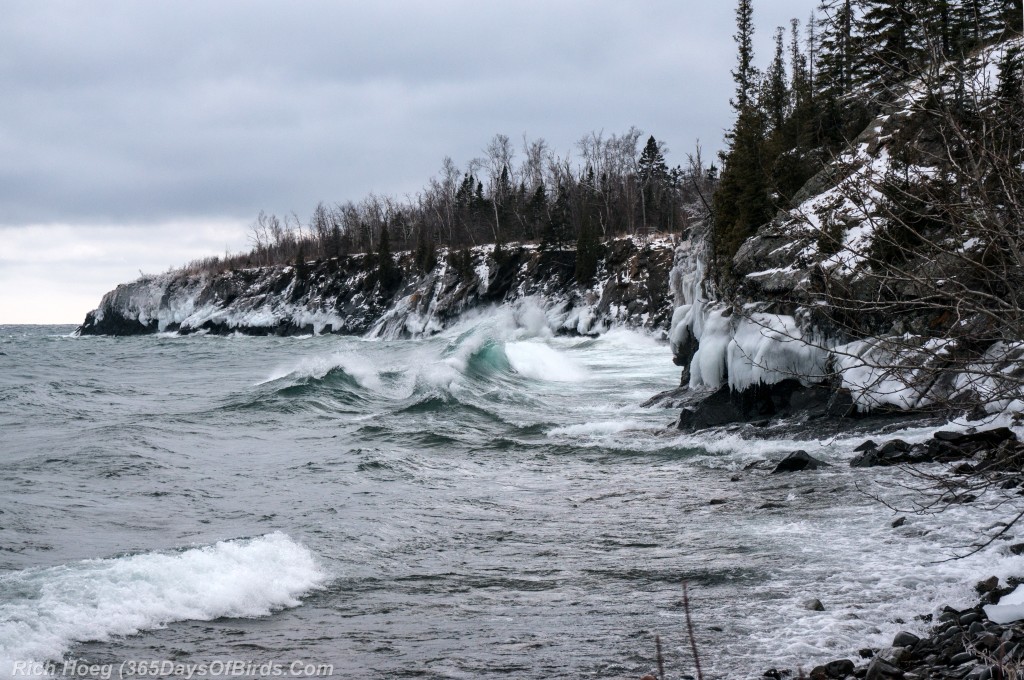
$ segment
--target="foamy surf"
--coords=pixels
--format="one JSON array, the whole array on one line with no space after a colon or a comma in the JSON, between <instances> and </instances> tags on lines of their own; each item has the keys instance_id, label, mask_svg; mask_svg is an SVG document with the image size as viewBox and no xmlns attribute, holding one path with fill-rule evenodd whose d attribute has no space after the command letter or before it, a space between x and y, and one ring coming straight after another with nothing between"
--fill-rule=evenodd
<instances>
[{"instance_id":1,"label":"foamy surf","mask_svg":"<svg viewBox=\"0 0 1024 680\"><path fill-rule=\"evenodd\" d=\"M277 532L257 538L226 541L177 553L150 553L110 559L87 560L62 566L20 571L0 576L0 678L13 676L14 662L60 660L73 644L88 641L102 641L187 620L211 620L222 617L262 617L281 609L299 606L301 596L323 585L327 578L312 552L282 533Z\"/></svg>"},{"instance_id":2,"label":"foamy surf","mask_svg":"<svg viewBox=\"0 0 1024 680\"><path fill-rule=\"evenodd\" d=\"M505 346L505 353L513 370L527 378L560 382L576 382L584 380L587 376L586 370L567 355L561 353L540 341L509 342Z\"/></svg>"}]
</instances>

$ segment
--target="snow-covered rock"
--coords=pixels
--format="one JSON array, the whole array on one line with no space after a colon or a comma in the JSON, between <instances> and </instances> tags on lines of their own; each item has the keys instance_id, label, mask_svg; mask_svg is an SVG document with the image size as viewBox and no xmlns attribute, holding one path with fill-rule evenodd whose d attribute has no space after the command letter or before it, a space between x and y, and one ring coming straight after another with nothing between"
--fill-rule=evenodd
<instances>
[{"instance_id":1,"label":"snow-covered rock","mask_svg":"<svg viewBox=\"0 0 1024 680\"><path fill-rule=\"evenodd\" d=\"M377 338L414 337L438 333L469 309L531 299L554 332L594 334L618 325L666 332L672 309L668 282L675 246L671 238L627 239L607 243L595 280L586 285L575 282L575 251L544 251L532 245L506 246L496 259L491 245L471 249L468 269L442 251L432 272L419 272L410 253L395 255L401 280L389 289L376 280L372 259L357 255L307 263L301 276L293 266L278 266L216 272L173 272L121 285L105 295L97 309L87 315L80 333L123 335L174 331L182 333L312 334L329 333L362 334Z\"/></svg>"}]
</instances>

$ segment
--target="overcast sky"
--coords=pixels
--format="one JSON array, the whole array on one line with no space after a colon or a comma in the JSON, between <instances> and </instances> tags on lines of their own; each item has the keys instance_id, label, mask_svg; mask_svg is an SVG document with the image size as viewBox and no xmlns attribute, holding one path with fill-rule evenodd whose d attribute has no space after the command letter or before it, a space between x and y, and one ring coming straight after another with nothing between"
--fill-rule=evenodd
<instances>
[{"instance_id":1,"label":"overcast sky","mask_svg":"<svg viewBox=\"0 0 1024 680\"><path fill-rule=\"evenodd\" d=\"M227 0L107 1L7 0L0 33L0 323L77 323L117 284L203 256L246 248L246 226L260 209L308 217L317 201L357 200L369 193L412 195L438 170L446 154L461 166L478 156L494 134L545 139L555 151L568 154L587 132L621 133L634 125L668 144L674 165L700 140L708 152L719 149L729 123L735 2L727 0L456 0L355 2ZM815 0L759 0L754 3L760 61L769 55L772 29L794 16L806 20Z\"/></svg>"}]
</instances>

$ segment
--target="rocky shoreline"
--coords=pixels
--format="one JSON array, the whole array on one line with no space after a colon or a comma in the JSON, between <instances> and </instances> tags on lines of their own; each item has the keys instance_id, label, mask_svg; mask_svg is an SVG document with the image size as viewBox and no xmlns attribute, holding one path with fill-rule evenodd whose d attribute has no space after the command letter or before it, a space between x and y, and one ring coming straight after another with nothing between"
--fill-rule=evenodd
<instances>
[{"instance_id":1,"label":"rocky shoreline","mask_svg":"<svg viewBox=\"0 0 1024 680\"><path fill-rule=\"evenodd\" d=\"M918 620L935 623L924 639L906 630L896 635L890 647L880 649L862 648L856 658L839 659L809 669L768 669L763 677L773 680L803 677L821 680L999 680L1024 677L1024 620L1008 623L994 623L984 609L988 605L996 605L1024 581L1024 569L1019 577L1011 577L1003 584L994 576L977 583L976 590L980 598L976 606L960 610L945 605L934 621L931 614L918 616ZM940 463L951 466L943 486L949 490L939 501L950 504L975 502L978 488L997 488L1006 493L1024 495L1024 444L1009 427L961 432L938 431L925 443L911 444L897 438L880 444L869 440L858 447L859 454L850 462L851 467L906 466ZM799 450L781 461L772 473L786 473L817 469L822 463ZM1008 533L1015 521L1002 524L1002 529L986 540L1011 539ZM1009 548L1013 554L1024 554L1024 543L1014 543ZM893 522L894 528L906 520L901 516Z\"/></svg>"},{"instance_id":2,"label":"rocky shoreline","mask_svg":"<svg viewBox=\"0 0 1024 680\"><path fill-rule=\"evenodd\" d=\"M768 669L762 676L771 680L806 677L816 680L1000 680L1024 677L1024 620L1008 624L998 624L988 619L984 606L996 603L1015 589L1024 579L1011 578L1006 585L1001 585L995 576L978 583L976 589L982 597L976 606L961 611L948 606L943 608L929 634L923 638L906 631L896 634L890 647L879 649L861 649L856 660L840 659L812 668L808 673L802 669ZM932 615L922 615L919 620L933 621Z\"/></svg>"},{"instance_id":3,"label":"rocky shoreline","mask_svg":"<svg viewBox=\"0 0 1024 680\"><path fill-rule=\"evenodd\" d=\"M393 277L382 281L375 257L359 254L302 262L300 266L269 266L221 271L176 271L123 284L105 295L97 309L89 313L78 331L82 335L140 335L164 332L287 336L332 333L387 338L430 336L457 321L465 312L489 306L514 305L530 300L550 317L545 321L558 333L589 335L617 326L665 332L674 307L668 279L676 249L672 238L623 238L602 244L596 277L582 282L576 278L576 250L542 248L534 244L507 244L501 248L480 246L462 251L439 251L436 263L424 268L412 252L399 252L392 257Z\"/></svg>"}]
</instances>

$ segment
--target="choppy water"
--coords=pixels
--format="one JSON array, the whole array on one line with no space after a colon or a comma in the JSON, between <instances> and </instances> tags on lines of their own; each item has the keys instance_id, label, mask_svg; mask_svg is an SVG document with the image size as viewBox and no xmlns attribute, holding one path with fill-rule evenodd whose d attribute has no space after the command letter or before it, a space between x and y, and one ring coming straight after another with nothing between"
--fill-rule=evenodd
<instances>
[{"instance_id":1,"label":"choppy water","mask_svg":"<svg viewBox=\"0 0 1024 680\"><path fill-rule=\"evenodd\" d=\"M682 581L690 582L698 640L712 677L756 677L768 666L845 657L866 643L885 644L897 630L923 625L895 619L967 599L976 577L1012 573L1018 564L1001 547L963 563L932 564L946 546L967 541L992 520L976 506L890 528L892 513L854 489L893 480L898 472L851 470L845 463L858 441L759 442L724 433L688 437L665 429L673 414L637 405L679 381L667 347L643 335L618 330L596 339L550 337L537 310L482 314L429 341L376 342L340 337L289 338L207 337L71 338L67 327L0 327L0 676L18 660L80 658L99 663L136 659L188 661L238 660L331 663L336 677L638 677L654 667L654 634L664 639L670 678L691 671L680 604ZM827 471L775 477L745 467L756 460L776 459L797 447L838 464ZM812 596L826 604L826 612L808 612L800 604Z\"/></svg>"}]
</instances>

